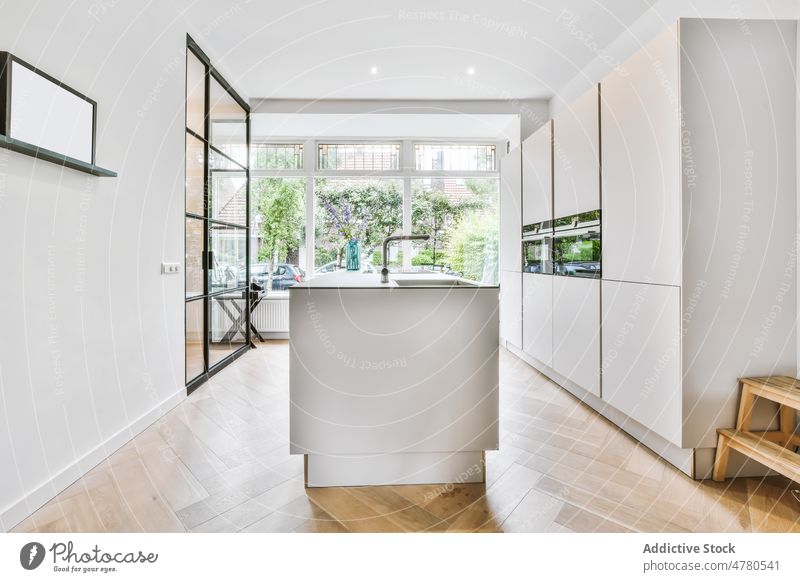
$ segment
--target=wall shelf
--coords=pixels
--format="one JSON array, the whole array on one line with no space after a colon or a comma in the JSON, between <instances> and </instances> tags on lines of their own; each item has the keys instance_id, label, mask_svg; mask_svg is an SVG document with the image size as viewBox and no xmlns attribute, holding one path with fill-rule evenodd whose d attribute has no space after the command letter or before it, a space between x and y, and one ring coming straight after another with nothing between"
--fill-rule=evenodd
<instances>
[{"instance_id":1,"label":"wall shelf","mask_svg":"<svg viewBox=\"0 0 800 582\"><path fill-rule=\"evenodd\" d=\"M19 140L15 140L4 135L0 134L0 147L30 156L62 166L94 175L100 177L116 177L118 173L77 159L42 148L33 145Z\"/></svg>"},{"instance_id":2,"label":"wall shelf","mask_svg":"<svg viewBox=\"0 0 800 582\"><path fill-rule=\"evenodd\" d=\"M7 52L0 50L0 147L20 153L58 165L100 177L117 177L116 172L97 166L95 154L97 119L97 102L34 66Z\"/></svg>"}]
</instances>

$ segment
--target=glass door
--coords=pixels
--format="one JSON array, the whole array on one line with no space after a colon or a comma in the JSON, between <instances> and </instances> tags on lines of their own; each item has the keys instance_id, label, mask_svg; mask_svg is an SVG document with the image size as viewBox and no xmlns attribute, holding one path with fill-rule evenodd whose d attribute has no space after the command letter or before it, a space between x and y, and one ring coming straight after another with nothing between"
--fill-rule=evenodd
<instances>
[{"instance_id":1,"label":"glass door","mask_svg":"<svg viewBox=\"0 0 800 582\"><path fill-rule=\"evenodd\" d=\"M250 344L250 313L248 265L249 201L249 107L215 70L202 50L189 38L187 44L186 94L186 124L185 315L186 382L189 392L244 352Z\"/></svg>"}]
</instances>

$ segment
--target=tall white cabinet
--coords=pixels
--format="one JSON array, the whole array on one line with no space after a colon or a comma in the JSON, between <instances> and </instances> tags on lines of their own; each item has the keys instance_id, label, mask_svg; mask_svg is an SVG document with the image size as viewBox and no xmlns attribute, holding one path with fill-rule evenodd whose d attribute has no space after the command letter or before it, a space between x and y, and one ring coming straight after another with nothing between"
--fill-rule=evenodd
<instances>
[{"instance_id":1,"label":"tall white cabinet","mask_svg":"<svg viewBox=\"0 0 800 582\"><path fill-rule=\"evenodd\" d=\"M737 21L681 19L628 59L553 120L553 218L601 208L602 280L523 275L523 357L691 476L704 477L711 471L717 428L735 426L739 377L797 374L796 301L797 247L795 50L796 21L749 21L746 35ZM754 429L767 428L775 411L767 405L754 410ZM530 144L524 167L547 167L547 159ZM751 475L764 471L757 466L747 468Z\"/></svg>"},{"instance_id":2,"label":"tall white cabinet","mask_svg":"<svg viewBox=\"0 0 800 582\"><path fill-rule=\"evenodd\" d=\"M513 347L522 348L522 286L520 233L522 225L521 220L522 172L521 146L510 150L500 161L500 234L499 257L500 309L500 335L501 341Z\"/></svg>"},{"instance_id":3,"label":"tall white cabinet","mask_svg":"<svg viewBox=\"0 0 800 582\"><path fill-rule=\"evenodd\" d=\"M553 121L553 181L554 219L600 209L600 133L599 88L594 86L557 115ZM559 276L554 276L552 284L553 306L553 347L552 368L570 382L588 393L599 397L601 393L600 352L600 282L595 279Z\"/></svg>"},{"instance_id":4,"label":"tall white cabinet","mask_svg":"<svg viewBox=\"0 0 800 582\"><path fill-rule=\"evenodd\" d=\"M552 160L552 121L549 121L525 140L522 145L522 221L524 225L549 221L553 219ZM522 324L523 352L535 361L547 366L552 366L553 342L553 284L551 275L522 272L522 307L523 317Z\"/></svg>"},{"instance_id":5,"label":"tall white cabinet","mask_svg":"<svg viewBox=\"0 0 800 582\"><path fill-rule=\"evenodd\" d=\"M789 39L794 47L795 21L753 21L746 36L736 21L682 19L649 44L601 82L603 253L603 399L677 447L700 449L716 446L716 427L734 427L739 377L796 373L795 294L795 271L796 191L794 55L784 49Z\"/></svg>"}]
</instances>

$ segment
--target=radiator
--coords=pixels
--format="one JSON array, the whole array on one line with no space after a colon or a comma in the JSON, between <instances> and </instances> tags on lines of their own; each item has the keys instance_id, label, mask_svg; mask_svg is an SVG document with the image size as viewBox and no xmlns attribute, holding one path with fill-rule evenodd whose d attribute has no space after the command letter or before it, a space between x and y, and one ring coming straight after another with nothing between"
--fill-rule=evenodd
<instances>
[{"instance_id":1,"label":"radiator","mask_svg":"<svg viewBox=\"0 0 800 582\"><path fill-rule=\"evenodd\" d=\"M251 321L258 331L264 333L273 333L277 332L284 333L289 333L289 301L287 296L283 298L267 298L263 299L251 316Z\"/></svg>"}]
</instances>

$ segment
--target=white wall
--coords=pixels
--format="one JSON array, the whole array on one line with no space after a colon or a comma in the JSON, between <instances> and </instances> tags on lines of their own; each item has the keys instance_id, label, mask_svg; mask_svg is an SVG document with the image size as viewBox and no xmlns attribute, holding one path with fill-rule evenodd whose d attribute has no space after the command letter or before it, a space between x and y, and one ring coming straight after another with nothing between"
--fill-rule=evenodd
<instances>
[{"instance_id":1,"label":"white wall","mask_svg":"<svg viewBox=\"0 0 800 582\"><path fill-rule=\"evenodd\" d=\"M177 21L167 5L77 1L69 5L19 2L3 5L0 27L2 47L98 101L97 163L120 173L118 178L98 178L0 149L0 238L4 255L0 299L0 528L7 530L180 400L184 393L183 312L183 276L160 276L161 261L182 262L184 224L184 63L186 27Z\"/></svg>"}]
</instances>

